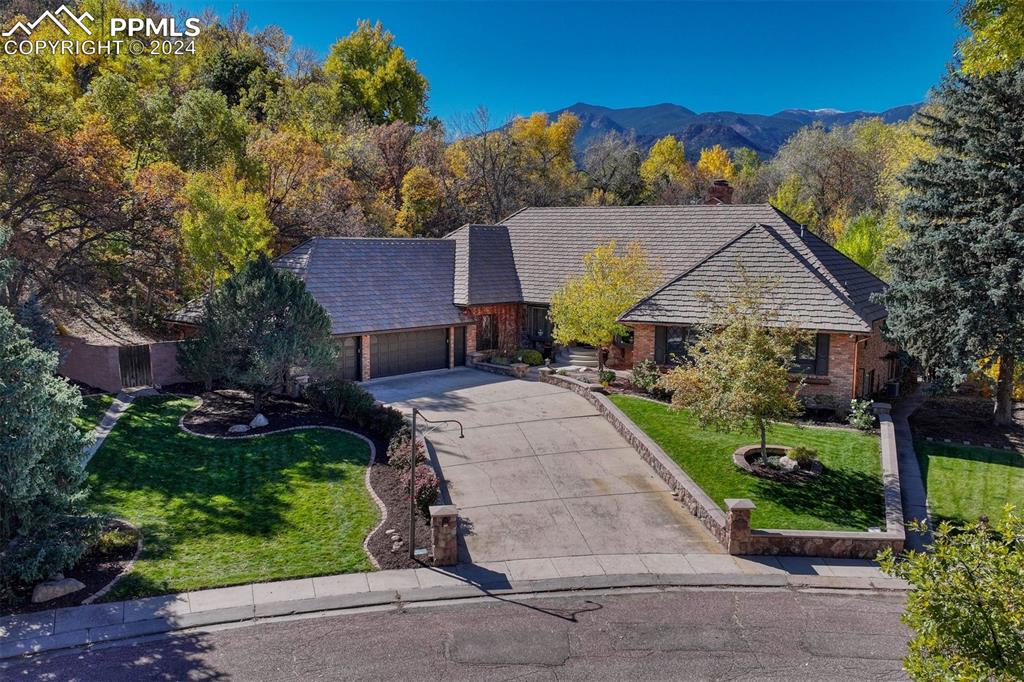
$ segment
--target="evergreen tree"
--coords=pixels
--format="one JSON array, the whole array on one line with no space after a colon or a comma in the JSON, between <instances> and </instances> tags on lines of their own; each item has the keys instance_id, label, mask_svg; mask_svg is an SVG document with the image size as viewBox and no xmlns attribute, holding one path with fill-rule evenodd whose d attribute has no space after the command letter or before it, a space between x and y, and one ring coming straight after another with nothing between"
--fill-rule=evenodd
<instances>
[{"instance_id":1,"label":"evergreen tree","mask_svg":"<svg viewBox=\"0 0 1024 682\"><path fill-rule=\"evenodd\" d=\"M98 526L97 520L83 513L85 473L81 463L81 451L87 439L73 423L82 403L79 392L65 380L54 375L59 359L56 352L42 350L33 344L28 331L16 323L10 311L0 306L0 602L10 602L18 588L47 577L74 564L85 550ZM0 233L0 246L6 240Z\"/></svg>"},{"instance_id":2,"label":"evergreen tree","mask_svg":"<svg viewBox=\"0 0 1024 682\"><path fill-rule=\"evenodd\" d=\"M1019 63L1015 68L979 77L950 73L935 93L936 105L920 116L926 139L937 149L934 157L912 162L904 178L909 191L904 201L901 226L909 238L889 254L893 274L891 288L880 298L889 310L888 326L895 338L942 381L953 385L963 380L979 359L1000 360L994 419L999 424L1011 423L1014 364L1024 351L1024 65Z\"/></svg>"},{"instance_id":3,"label":"evergreen tree","mask_svg":"<svg viewBox=\"0 0 1024 682\"><path fill-rule=\"evenodd\" d=\"M255 411L259 412L265 398L274 387L283 386L292 368L303 368L313 371L328 369L334 359L329 316L306 290L303 282L292 274L275 268L266 256L262 255L227 280L206 299L202 329L197 337L181 344L179 359L183 370L191 379L205 381L208 386L219 380L252 392Z\"/></svg>"}]
</instances>

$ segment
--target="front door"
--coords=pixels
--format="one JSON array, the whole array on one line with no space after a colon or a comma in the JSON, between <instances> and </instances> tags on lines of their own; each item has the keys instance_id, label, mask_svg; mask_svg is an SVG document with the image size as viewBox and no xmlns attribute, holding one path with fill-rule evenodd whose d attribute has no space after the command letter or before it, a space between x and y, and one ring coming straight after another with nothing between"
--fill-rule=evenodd
<instances>
[{"instance_id":1,"label":"front door","mask_svg":"<svg viewBox=\"0 0 1024 682\"><path fill-rule=\"evenodd\" d=\"M479 329L480 335L477 346L477 350L495 350L498 346L498 333L495 316L492 314L486 314L481 316Z\"/></svg>"}]
</instances>

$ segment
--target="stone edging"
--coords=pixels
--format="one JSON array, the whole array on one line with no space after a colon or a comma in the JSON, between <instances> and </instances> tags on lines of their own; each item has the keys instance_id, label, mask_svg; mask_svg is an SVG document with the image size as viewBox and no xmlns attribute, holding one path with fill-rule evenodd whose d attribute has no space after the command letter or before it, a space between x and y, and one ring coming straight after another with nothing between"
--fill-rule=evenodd
<instances>
[{"instance_id":1,"label":"stone edging","mask_svg":"<svg viewBox=\"0 0 1024 682\"><path fill-rule=\"evenodd\" d=\"M209 439L230 441L260 438L271 435L293 431L315 429L321 429L335 431L350 434L364 441L369 447L370 455L364 478L364 484L371 497L380 510L381 518L378 524L365 536L362 545L374 568L380 569L380 564L370 551L368 546L369 540L387 521L387 508L372 487L370 476L371 469L376 461L376 449L374 443L368 437L344 428L327 425L305 425L284 428L257 434L249 434L229 437L198 433L185 426L184 421L187 416L202 406L202 398L198 396L181 396L197 399L200 403L179 418L179 428L186 433L195 436Z\"/></svg>"},{"instance_id":2,"label":"stone edging","mask_svg":"<svg viewBox=\"0 0 1024 682\"><path fill-rule=\"evenodd\" d=\"M137 545L134 553L132 557L122 570L103 587L82 601L80 605L87 605L92 603L109 592L119 580L130 572L141 553L144 547L143 535L140 529L126 520L122 519L117 519L118 521L131 528L137 533Z\"/></svg>"},{"instance_id":3,"label":"stone edging","mask_svg":"<svg viewBox=\"0 0 1024 682\"><path fill-rule=\"evenodd\" d=\"M810 531L783 529L752 529L749 525L750 512L756 507L748 500L726 500L730 510L727 514L645 433L639 428L601 392L583 382L545 370L539 380L569 389L587 399L637 451L674 492L683 506L732 554L824 556L838 558L874 558L885 547L897 552L903 549L905 534L894 427L888 405L876 404L880 426L882 476L886 525L885 532L835 531Z\"/></svg>"}]
</instances>

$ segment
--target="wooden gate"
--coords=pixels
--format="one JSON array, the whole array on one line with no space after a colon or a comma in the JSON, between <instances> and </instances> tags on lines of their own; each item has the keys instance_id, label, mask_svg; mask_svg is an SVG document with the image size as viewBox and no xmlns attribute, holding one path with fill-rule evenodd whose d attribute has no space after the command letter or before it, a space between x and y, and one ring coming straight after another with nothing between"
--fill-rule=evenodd
<instances>
[{"instance_id":1,"label":"wooden gate","mask_svg":"<svg viewBox=\"0 0 1024 682\"><path fill-rule=\"evenodd\" d=\"M137 345L135 346L120 346L119 351L119 359L122 388L128 388L153 385L150 356L150 349L148 345Z\"/></svg>"}]
</instances>

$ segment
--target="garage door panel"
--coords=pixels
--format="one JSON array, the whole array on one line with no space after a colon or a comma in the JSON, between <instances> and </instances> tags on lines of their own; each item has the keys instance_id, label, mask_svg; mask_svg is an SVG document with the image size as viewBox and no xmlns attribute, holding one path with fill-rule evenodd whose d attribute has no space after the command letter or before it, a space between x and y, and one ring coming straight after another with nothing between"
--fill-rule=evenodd
<instances>
[{"instance_id":1,"label":"garage door panel","mask_svg":"<svg viewBox=\"0 0 1024 682\"><path fill-rule=\"evenodd\" d=\"M447 329L437 329L374 335L371 339L371 377L381 377L414 372L446 368L448 362Z\"/></svg>"}]
</instances>

